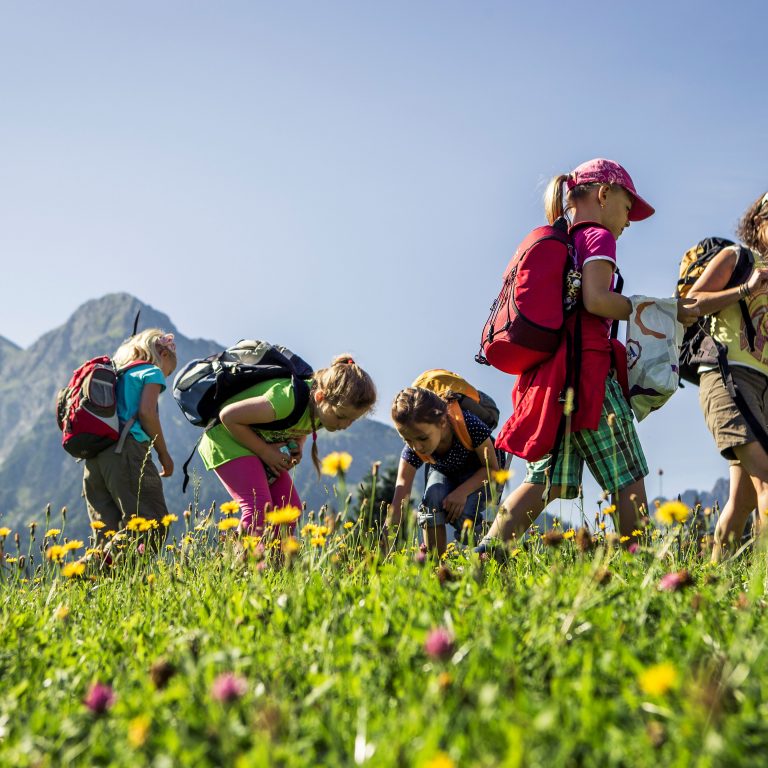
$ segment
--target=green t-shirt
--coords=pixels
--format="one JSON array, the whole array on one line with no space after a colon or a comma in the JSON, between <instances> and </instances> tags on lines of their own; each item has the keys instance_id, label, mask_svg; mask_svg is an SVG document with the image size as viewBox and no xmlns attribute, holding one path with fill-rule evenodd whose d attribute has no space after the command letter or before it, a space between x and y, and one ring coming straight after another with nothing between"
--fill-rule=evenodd
<instances>
[{"instance_id":1,"label":"green t-shirt","mask_svg":"<svg viewBox=\"0 0 768 768\"><path fill-rule=\"evenodd\" d=\"M254 454L235 440L223 424L218 424L203 435L198 450L206 469L213 469L233 459ZM272 379L255 385L228 400L225 405L254 397L264 397L273 407L276 419L287 418L291 413L295 404L293 388L289 379ZM254 427L254 431L268 443L280 442L298 438L311 434L312 428L309 405L297 423L288 429L276 431ZM310 379L308 385L313 386Z\"/></svg>"}]
</instances>

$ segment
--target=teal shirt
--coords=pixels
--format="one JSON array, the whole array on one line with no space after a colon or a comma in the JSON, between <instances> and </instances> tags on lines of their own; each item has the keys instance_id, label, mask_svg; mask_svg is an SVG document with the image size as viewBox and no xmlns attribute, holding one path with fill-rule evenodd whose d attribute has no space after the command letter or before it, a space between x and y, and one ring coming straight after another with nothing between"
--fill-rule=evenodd
<instances>
[{"instance_id":1,"label":"teal shirt","mask_svg":"<svg viewBox=\"0 0 768 768\"><path fill-rule=\"evenodd\" d=\"M254 455L250 450L239 444L223 424L218 424L203 435L198 450L206 469L210 470L236 458ZM225 405L256 397L264 397L272 406L275 412L275 419L288 418L294 407L295 401L293 388L290 379L274 379L257 384L228 400ZM299 421L289 429L276 431L260 428L255 424L253 430L268 443L282 442L291 439L297 439L312 433L310 410L308 405ZM313 381L306 382L311 387ZM321 428L318 421L317 428Z\"/></svg>"},{"instance_id":2,"label":"teal shirt","mask_svg":"<svg viewBox=\"0 0 768 768\"><path fill-rule=\"evenodd\" d=\"M138 412L144 385L150 383L161 385L161 392L166 388L165 376L160 368L152 364L148 363L128 369L123 373L119 374L117 389L117 412L121 428L131 417L136 419L129 432L138 442L151 442L151 438L143 429L138 420Z\"/></svg>"}]
</instances>

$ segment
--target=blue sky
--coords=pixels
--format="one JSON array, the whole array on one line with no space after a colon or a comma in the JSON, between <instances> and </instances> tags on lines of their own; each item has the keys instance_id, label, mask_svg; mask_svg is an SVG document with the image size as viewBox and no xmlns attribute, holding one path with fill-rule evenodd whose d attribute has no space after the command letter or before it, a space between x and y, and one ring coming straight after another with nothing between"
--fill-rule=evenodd
<instances>
[{"instance_id":1,"label":"blue sky","mask_svg":"<svg viewBox=\"0 0 768 768\"><path fill-rule=\"evenodd\" d=\"M655 218L633 226L619 241L618 258L629 294L670 295L680 254L706 234L730 235L744 207L768 186L765 36L768 8L764 2L530 3L464 2L140 2L0 2L0 251L6 264L0 333L24 347L64 320L86 299L123 290L168 313L183 333L229 342L248 335L287 343L320 367L339 351L351 351L376 378L382 399L375 417L386 420L392 396L426 367L447 367L459 371L497 398L508 416L511 379L472 361L482 327L505 265L521 236L544 219L540 196L549 177L595 155L617 159L629 169L640 193L658 208ZM652 471L648 490L658 491L657 469L664 468L666 493L690 487L708 488L727 470L701 420L695 390L687 389L639 426Z\"/></svg>"}]
</instances>

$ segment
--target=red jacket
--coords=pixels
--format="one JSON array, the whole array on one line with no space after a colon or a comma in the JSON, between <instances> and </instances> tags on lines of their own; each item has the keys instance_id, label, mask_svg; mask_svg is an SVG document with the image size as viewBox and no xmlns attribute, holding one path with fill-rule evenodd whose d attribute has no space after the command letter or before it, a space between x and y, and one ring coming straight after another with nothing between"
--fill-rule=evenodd
<instances>
[{"instance_id":1,"label":"red jacket","mask_svg":"<svg viewBox=\"0 0 768 768\"><path fill-rule=\"evenodd\" d=\"M503 426L496 440L497 447L528 461L538 460L550 452L554 445L563 410L562 398L566 382L567 345L564 338L554 355L517 378L512 391L513 414ZM572 414L571 432L583 429L597 429L605 395L605 383L613 365L623 390L627 393L626 353L622 344L606 335L605 320L581 309L582 337L582 358L579 378L578 409ZM573 333L576 318L573 314L566 323L566 333Z\"/></svg>"}]
</instances>

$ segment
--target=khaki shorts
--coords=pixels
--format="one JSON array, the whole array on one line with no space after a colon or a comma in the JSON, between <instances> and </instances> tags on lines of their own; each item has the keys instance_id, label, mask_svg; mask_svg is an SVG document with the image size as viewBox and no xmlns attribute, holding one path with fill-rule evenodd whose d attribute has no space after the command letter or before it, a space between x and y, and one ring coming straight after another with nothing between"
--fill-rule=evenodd
<instances>
[{"instance_id":1,"label":"khaki shorts","mask_svg":"<svg viewBox=\"0 0 768 768\"><path fill-rule=\"evenodd\" d=\"M713 435L718 449L722 455L732 463L737 463L733 448L758 440L726 389L719 370L703 372L700 378L699 399L707 427ZM732 365L730 369L735 384L743 396L755 418L763 424L768 423L768 377L753 369L744 366Z\"/></svg>"}]
</instances>

